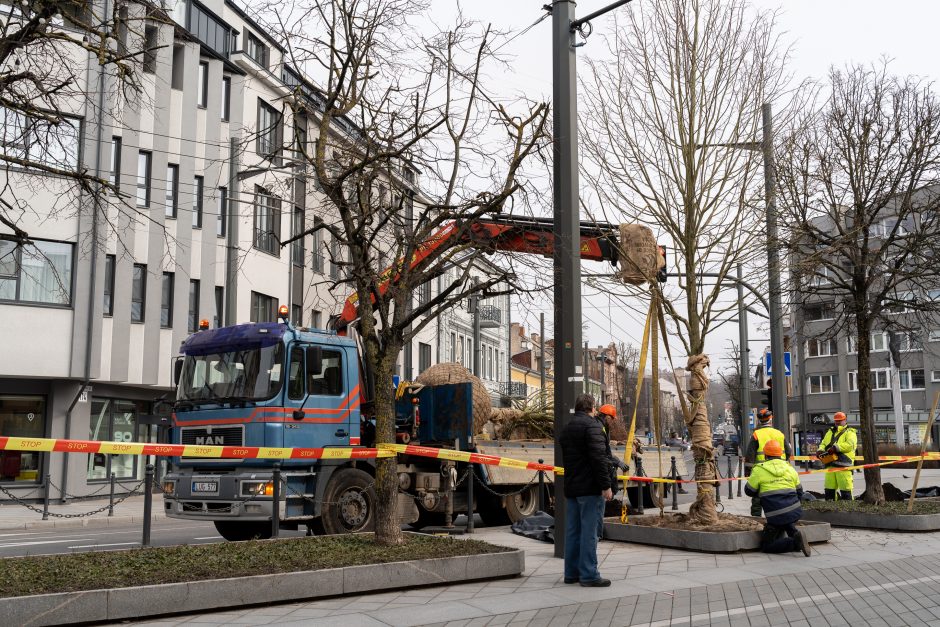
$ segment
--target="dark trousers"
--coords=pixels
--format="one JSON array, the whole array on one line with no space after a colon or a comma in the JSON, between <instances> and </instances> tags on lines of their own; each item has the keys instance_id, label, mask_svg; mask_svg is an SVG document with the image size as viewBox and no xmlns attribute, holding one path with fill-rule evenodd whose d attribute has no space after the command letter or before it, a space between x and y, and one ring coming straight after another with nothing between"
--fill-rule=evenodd
<instances>
[{"instance_id":1,"label":"dark trousers","mask_svg":"<svg viewBox=\"0 0 940 627\"><path fill-rule=\"evenodd\" d=\"M755 496L751 498L751 516L760 517L762 513L762 509L759 496Z\"/></svg>"},{"instance_id":2,"label":"dark trousers","mask_svg":"<svg viewBox=\"0 0 940 627\"><path fill-rule=\"evenodd\" d=\"M778 526L767 523L763 529L760 547L761 551L768 553L781 553L790 552L802 550L793 537L798 532L794 523Z\"/></svg>"}]
</instances>

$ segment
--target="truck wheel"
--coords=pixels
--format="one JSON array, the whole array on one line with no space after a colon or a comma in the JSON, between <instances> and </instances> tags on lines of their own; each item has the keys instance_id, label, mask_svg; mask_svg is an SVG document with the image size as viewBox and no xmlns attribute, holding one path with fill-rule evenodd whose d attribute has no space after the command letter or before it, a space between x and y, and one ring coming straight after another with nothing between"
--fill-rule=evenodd
<instances>
[{"instance_id":1,"label":"truck wheel","mask_svg":"<svg viewBox=\"0 0 940 627\"><path fill-rule=\"evenodd\" d=\"M272 526L270 522L247 521L227 521L214 521L215 527L220 535L227 541L245 541L255 539L268 539L272 537Z\"/></svg>"},{"instance_id":2,"label":"truck wheel","mask_svg":"<svg viewBox=\"0 0 940 627\"><path fill-rule=\"evenodd\" d=\"M351 468L344 468L333 474L325 491L323 509L319 524L325 534L338 534L363 531L370 531L374 528L375 493L372 487L373 481L372 477L364 471Z\"/></svg>"},{"instance_id":3,"label":"truck wheel","mask_svg":"<svg viewBox=\"0 0 940 627\"><path fill-rule=\"evenodd\" d=\"M505 509L509 519L513 523L530 516L534 515L538 509L538 485L531 485L517 494L506 497L505 502L506 502Z\"/></svg>"}]
</instances>

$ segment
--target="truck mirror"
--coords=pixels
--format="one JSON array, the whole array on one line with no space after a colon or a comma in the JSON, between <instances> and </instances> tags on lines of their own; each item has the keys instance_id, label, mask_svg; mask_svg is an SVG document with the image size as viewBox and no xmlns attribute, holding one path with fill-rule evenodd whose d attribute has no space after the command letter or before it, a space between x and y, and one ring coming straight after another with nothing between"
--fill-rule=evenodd
<instances>
[{"instance_id":1,"label":"truck mirror","mask_svg":"<svg viewBox=\"0 0 940 627\"><path fill-rule=\"evenodd\" d=\"M319 346L308 346L305 350L306 369L307 377L322 374L322 348Z\"/></svg>"},{"instance_id":2,"label":"truck mirror","mask_svg":"<svg viewBox=\"0 0 940 627\"><path fill-rule=\"evenodd\" d=\"M174 384L178 386L180 381L183 365L183 357L177 357L174 366Z\"/></svg>"}]
</instances>

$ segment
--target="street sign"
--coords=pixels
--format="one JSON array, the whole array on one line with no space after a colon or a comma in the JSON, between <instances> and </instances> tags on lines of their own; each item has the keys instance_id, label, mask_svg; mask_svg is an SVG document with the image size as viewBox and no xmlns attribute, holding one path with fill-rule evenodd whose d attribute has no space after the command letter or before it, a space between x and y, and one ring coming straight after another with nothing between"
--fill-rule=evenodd
<instances>
[{"instance_id":1,"label":"street sign","mask_svg":"<svg viewBox=\"0 0 940 627\"><path fill-rule=\"evenodd\" d=\"M749 413L748 417L748 421L749 427L753 427L754 425L755 417L754 413Z\"/></svg>"},{"instance_id":2,"label":"street sign","mask_svg":"<svg viewBox=\"0 0 940 627\"><path fill-rule=\"evenodd\" d=\"M792 376L791 367L791 352L785 352L784 355L785 376ZM772 376L772 363L771 353L768 351L765 355L765 368L766 376Z\"/></svg>"}]
</instances>

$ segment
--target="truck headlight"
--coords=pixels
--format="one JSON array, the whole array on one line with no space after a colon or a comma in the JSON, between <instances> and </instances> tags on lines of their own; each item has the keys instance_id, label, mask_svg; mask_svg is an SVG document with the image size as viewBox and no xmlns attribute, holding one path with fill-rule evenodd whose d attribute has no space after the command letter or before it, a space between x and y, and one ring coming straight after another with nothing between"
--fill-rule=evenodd
<instances>
[{"instance_id":1,"label":"truck headlight","mask_svg":"<svg viewBox=\"0 0 940 627\"><path fill-rule=\"evenodd\" d=\"M273 482L269 481L241 481L241 496L273 496Z\"/></svg>"},{"instance_id":2,"label":"truck headlight","mask_svg":"<svg viewBox=\"0 0 940 627\"><path fill-rule=\"evenodd\" d=\"M176 481L164 481L162 484L162 489L165 496L173 496L175 493L175 489Z\"/></svg>"}]
</instances>

